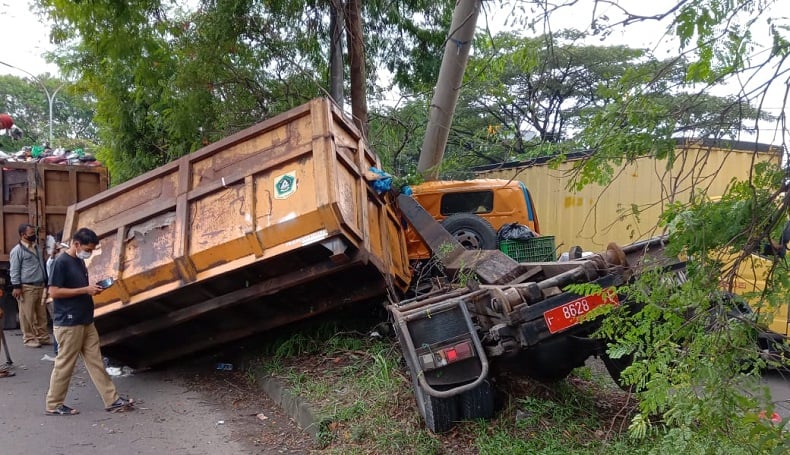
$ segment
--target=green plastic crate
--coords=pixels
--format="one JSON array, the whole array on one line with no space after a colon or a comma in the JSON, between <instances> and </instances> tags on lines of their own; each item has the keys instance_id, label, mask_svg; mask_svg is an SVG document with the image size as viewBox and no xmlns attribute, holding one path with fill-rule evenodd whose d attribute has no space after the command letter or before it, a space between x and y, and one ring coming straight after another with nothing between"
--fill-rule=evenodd
<instances>
[{"instance_id":1,"label":"green plastic crate","mask_svg":"<svg viewBox=\"0 0 790 455\"><path fill-rule=\"evenodd\" d=\"M500 242L499 249L510 257L519 262L550 262L556 260L555 249L555 236L541 236L525 240L504 240Z\"/></svg>"}]
</instances>

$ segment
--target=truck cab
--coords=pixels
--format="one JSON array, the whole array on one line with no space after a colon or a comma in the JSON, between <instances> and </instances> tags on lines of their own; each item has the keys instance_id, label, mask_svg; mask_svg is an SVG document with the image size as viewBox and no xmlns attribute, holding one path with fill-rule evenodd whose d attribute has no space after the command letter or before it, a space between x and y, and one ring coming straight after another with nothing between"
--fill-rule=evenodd
<instances>
[{"instance_id":1,"label":"truck cab","mask_svg":"<svg viewBox=\"0 0 790 455\"><path fill-rule=\"evenodd\" d=\"M478 179L465 181L431 181L412 187L414 199L464 246L471 249L497 249L497 232L503 225L516 222L528 227L536 233L540 233L538 218L531 195L523 182L516 180L494 179ZM430 250L410 225L405 234L409 260L423 260L431 257Z\"/></svg>"}]
</instances>

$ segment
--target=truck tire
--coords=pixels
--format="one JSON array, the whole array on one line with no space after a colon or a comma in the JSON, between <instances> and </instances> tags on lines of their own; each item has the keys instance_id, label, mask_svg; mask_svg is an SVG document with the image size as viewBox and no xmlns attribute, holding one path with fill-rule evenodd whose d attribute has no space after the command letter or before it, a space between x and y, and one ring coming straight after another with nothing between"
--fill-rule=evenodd
<instances>
[{"instance_id":1,"label":"truck tire","mask_svg":"<svg viewBox=\"0 0 790 455\"><path fill-rule=\"evenodd\" d=\"M443 433L449 431L459 419L457 401L457 397L445 398L439 398L431 396L424 391L415 380L413 386L418 407L428 429L435 433Z\"/></svg>"},{"instance_id":2,"label":"truck tire","mask_svg":"<svg viewBox=\"0 0 790 455\"><path fill-rule=\"evenodd\" d=\"M495 410L494 392L493 387L490 381L487 379L473 389L463 393L459 397L459 401L460 413L463 420L489 419L493 417Z\"/></svg>"},{"instance_id":3,"label":"truck tire","mask_svg":"<svg viewBox=\"0 0 790 455\"><path fill-rule=\"evenodd\" d=\"M474 214L468 213L456 213L441 221L441 225L460 243L467 249L492 250L497 248L497 239L496 232L489 222L482 218Z\"/></svg>"},{"instance_id":4,"label":"truck tire","mask_svg":"<svg viewBox=\"0 0 790 455\"><path fill-rule=\"evenodd\" d=\"M621 376L623 371L633 363L633 355L628 355L618 358L611 358L608 354L604 353L601 358L609 374L617 385L623 390L627 392L633 392L633 386L624 384Z\"/></svg>"}]
</instances>

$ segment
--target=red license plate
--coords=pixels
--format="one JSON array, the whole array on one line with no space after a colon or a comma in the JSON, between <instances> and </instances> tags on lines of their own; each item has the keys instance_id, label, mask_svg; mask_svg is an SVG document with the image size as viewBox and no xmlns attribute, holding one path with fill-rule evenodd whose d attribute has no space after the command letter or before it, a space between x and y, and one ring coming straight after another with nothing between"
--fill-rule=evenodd
<instances>
[{"instance_id":1,"label":"red license plate","mask_svg":"<svg viewBox=\"0 0 790 455\"><path fill-rule=\"evenodd\" d=\"M613 288L608 288L601 294L582 297L567 303L559 307L544 312L544 318L551 334L567 329L579 323L579 317L590 312L595 308L605 304L611 304L615 305L619 304L617 295Z\"/></svg>"}]
</instances>

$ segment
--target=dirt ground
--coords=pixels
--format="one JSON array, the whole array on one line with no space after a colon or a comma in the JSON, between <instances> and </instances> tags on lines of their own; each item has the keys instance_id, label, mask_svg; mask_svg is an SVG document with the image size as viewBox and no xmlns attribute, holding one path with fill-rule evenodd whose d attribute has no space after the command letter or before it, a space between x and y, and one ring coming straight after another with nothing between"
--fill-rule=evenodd
<instances>
[{"instance_id":1,"label":"dirt ground","mask_svg":"<svg viewBox=\"0 0 790 455\"><path fill-rule=\"evenodd\" d=\"M306 454L315 453L316 447L311 437L305 432L262 392L256 386L251 384L248 377L239 371L209 371L192 367L180 367L178 372L180 379L186 387L202 394L207 400L211 400L224 410L229 419L223 423L230 431L232 440L248 448L250 454Z\"/></svg>"},{"instance_id":2,"label":"dirt ground","mask_svg":"<svg viewBox=\"0 0 790 455\"><path fill-rule=\"evenodd\" d=\"M354 433L354 421L332 421L327 429L332 436L322 447L303 431L241 372L208 371L204 368L198 371L183 370L181 375L187 387L214 401L232 416L227 423L234 441L243 444L253 453L294 453L317 454L356 453L381 453L368 441L360 441L348 436ZM406 429L413 435L420 434L435 441L436 454L472 455L480 452L475 441L479 436L479 426L474 422L460 423L448 433L436 435L427 432L419 415L404 368L395 374L402 375L404 385L388 399L389 405L384 412L394 428ZM628 396L613 385L600 389L600 384L577 378L568 378L571 387L589 391L595 390L602 395L596 401L597 411L604 421L594 437L603 440L624 430L635 406ZM549 399L557 392L553 388L521 378L503 376L497 382L497 399L499 411L490 424L493 429L501 419L505 423L517 420L518 407L512 403L520 397L537 397ZM328 383L337 383L342 380L338 372L360 360L353 357L346 358L336 353L329 357L318 354L305 354L287 359L283 364L304 374ZM605 374L603 366L593 362L591 368L595 377ZM275 410L260 416L260 409ZM320 408L322 403L312 403L314 409ZM326 397L328 401L338 397ZM407 450L401 453L417 453Z\"/></svg>"}]
</instances>

